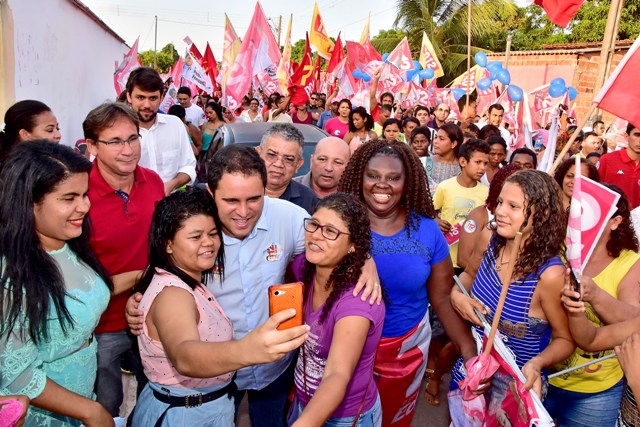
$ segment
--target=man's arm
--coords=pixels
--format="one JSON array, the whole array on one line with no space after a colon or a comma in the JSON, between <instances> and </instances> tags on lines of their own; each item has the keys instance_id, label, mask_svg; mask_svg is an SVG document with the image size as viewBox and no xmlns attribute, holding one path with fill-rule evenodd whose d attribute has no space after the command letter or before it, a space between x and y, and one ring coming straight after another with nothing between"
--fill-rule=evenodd
<instances>
[{"instance_id":1,"label":"man's arm","mask_svg":"<svg viewBox=\"0 0 640 427\"><path fill-rule=\"evenodd\" d=\"M379 68L374 74L372 82L370 88L370 107L369 111L371 112L376 107L378 102L376 96L378 84L381 75L381 71Z\"/></svg>"}]
</instances>

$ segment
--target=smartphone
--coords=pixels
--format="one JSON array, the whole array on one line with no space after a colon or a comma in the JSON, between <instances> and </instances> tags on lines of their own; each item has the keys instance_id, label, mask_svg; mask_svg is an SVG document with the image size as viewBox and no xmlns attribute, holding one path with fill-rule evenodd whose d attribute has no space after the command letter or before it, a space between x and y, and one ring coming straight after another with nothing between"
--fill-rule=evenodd
<instances>
[{"instance_id":1,"label":"smartphone","mask_svg":"<svg viewBox=\"0 0 640 427\"><path fill-rule=\"evenodd\" d=\"M570 277L570 281L571 289L575 292L581 293L580 283L577 277L577 274L573 268L572 267ZM576 301L578 301L578 299L572 297L571 300Z\"/></svg>"},{"instance_id":2,"label":"smartphone","mask_svg":"<svg viewBox=\"0 0 640 427\"><path fill-rule=\"evenodd\" d=\"M279 325L276 329L282 330L301 325L303 324L303 299L304 285L300 282L275 285L270 286L268 290L269 294L269 304L270 316L287 309L296 309L296 315L292 318L287 320Z\"/></svg>"}]
</instances>

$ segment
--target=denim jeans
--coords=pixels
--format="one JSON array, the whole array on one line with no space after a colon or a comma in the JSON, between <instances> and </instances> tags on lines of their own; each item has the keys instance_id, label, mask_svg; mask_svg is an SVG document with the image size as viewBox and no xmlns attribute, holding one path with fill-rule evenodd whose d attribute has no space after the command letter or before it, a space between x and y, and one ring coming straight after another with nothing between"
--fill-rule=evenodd
<instances>
[{"instance_id":1,"label":"denim jeans","mask_svg":"<svg viewBox=\"0 0 640 427\"><path fill-rule=\"evenodd\" d=\"M610 388L599 393L584 393L565 390L550 385L544 404L548 412L556 421L558 427L590 427L596 425L600 427L615 427L622 394L624 380L620 381Z\"/></svg>"},{"instance_id":2,"label":"denim jeans","mask_svg":"<svg viewBox=\"0 0 640 427\"><path fill-rule=\"evenodd\" d=\"M375 404L367 411L361 413L356 424L359 427L380 427L382 424L382 409L379 395ZM323 425L325 427L352 427L354 422L355 416L350 417L336 418L329 418ZM296 401L297 406L298 404L297 412L297 416L299 416L305 408Z\"/></svg>"},{"instance_id":3,"label":"denim jeans","mask_svg":"<svg viewBox=\"0 0 640 427\"><path fill-rule=\"evenodd\" d=\"M95 387L96 399L112 416L117 417L123 400L123 390L121 366L121 360L123 356L132 349L133 337L126 331L121 331L96 334L98 348L97 353L97 361L98 367ZM138 381L138 395L146 383L140 362L139 353L130 358L137 362L132 367Z\"/></svg>"},{"instance_id":4,"label":"denim jeans","mask_svg":"<svg viewBox=\"0 0 640 427\"><path fill-rule=\"evenodd\" d=\"M261 390L238 390L235 395L235 399L236 421L238 411L240 404L246 392L248 397L250 421L252 427L283 427L285 424L286 416L288 409L288 396L293 386L293 375L297 358L294 357L289 367L275 380L270 384Z\"/></svg>"}]
</instances>

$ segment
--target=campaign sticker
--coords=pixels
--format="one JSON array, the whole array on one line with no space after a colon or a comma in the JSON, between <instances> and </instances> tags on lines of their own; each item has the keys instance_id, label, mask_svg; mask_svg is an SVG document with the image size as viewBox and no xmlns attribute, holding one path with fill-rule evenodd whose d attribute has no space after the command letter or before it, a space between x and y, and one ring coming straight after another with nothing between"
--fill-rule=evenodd
<instances>
[{"instance_id":1,"label":"campaign sticker","mask_svg":"<svg viewBox=\"0 0 640 427\"><path fill-rule=\"evenodd\" d=\"M459 242L460 236L460 230L462 227L462 223L456 223L456 224L452 226L449 232L444 235L447 242L449 246L450 246Z\"/></svg>"},{"instance_id":2,"label":"campaign sticker","mask_svg":"<svg viewBox=\"0 0 640 427\"><path fill-rule=\"evenodd\" d=\"M281 245L277 243L272 243L263 253L264 256L267 261L273 261L271 262L279 261L281 258L283 253L283 249Z\"/></svg>"},{"instance_id":3,"label":"campaign sticker","mask_svg":"<svg viewBox=\"0 0 640 427\"><path fill-rule=\"evenodd\" d=\"M477 227L476 222L473 220L468 220L464 223L464 227L463 228L466 233L473 233L476 231Z\"/></svg>"}]
</instances>

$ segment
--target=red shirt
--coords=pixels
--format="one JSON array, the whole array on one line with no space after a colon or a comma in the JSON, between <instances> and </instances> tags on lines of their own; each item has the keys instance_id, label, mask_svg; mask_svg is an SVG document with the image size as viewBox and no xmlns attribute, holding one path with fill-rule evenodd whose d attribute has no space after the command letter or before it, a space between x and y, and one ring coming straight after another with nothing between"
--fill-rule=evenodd
<instances>
[{"instance_id":1,"label":"red shirt","mask_svg":"<svg viewBox=\"0 0 640 427\"><path fill-rule=\"evenodd\" d=\"M148 263L148 236L155 204L164 197L164 185L160 177L152 170L138 166L134 173L135 181L126 203L104 179L98 169L98 165L95 161L89 177L89 190L88 194L91 204L89 215L92 227L91 245L100 261L111 276L129 271L145 269ZM126 330L125 308L130 292L124 292L116 296L112 297L106 310L103 314L95 331L97 333L112 332Z\"/></svg>"},{"instance_id":2,"label":"red shirt","mask_svg":"<svg viewBox=\"0 0 640 427\"><path fill-rule=\"evenodd\" d=\"M598 168L601 180L604 182L618 186L624 193L628 199L631 210L640 205L640 162L637 163L631 159L625 149L605 154L600 159Z\"/></svg>"},{"instance_id":3,"label":"red shirt","mask_svg":"<svg viewBox=\"0 0 640 427\"><path fill-rule=\"evenodd\" d=\"M378 122L379 120L380 109L380 105L378 104L371 110L371 114L373 118L374 122Z\"/></svg>"}]
</instances>

